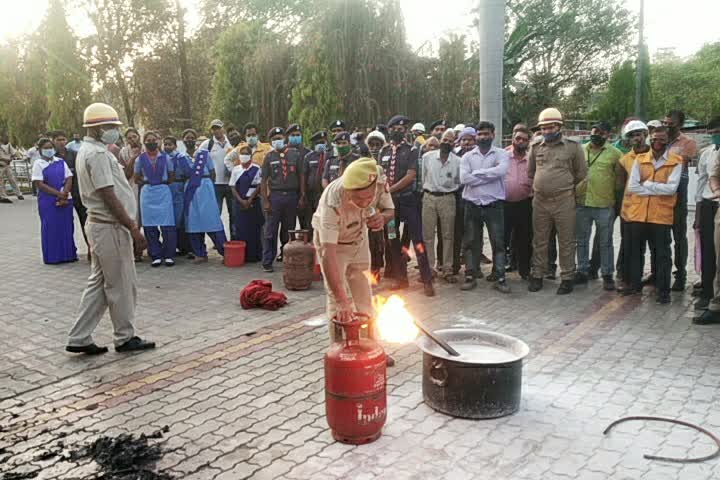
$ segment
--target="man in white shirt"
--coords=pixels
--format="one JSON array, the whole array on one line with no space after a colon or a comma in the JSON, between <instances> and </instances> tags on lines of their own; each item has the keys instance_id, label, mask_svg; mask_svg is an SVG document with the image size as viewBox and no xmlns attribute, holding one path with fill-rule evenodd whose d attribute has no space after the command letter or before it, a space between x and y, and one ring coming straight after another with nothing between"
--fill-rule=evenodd
<instances>
[{"instance_id":1,"label":"man in white shirt","mask_svg":"<svg viewBox=\"0 0 720 480\"><path fill-rule=\"evenodd\" d=\"M225 164L225 157L233 148L227 137L225 135L224 124L220 119L215 119L210 123L211 137L203 142L200 146L198 150L208 150L211 159L215 168L215 190L216 198L221 216L222 214L222 206L224 200L228 213L231 233L233 229L233 217L232 213L233 197L231 190L228 184L230 173Z\"/></svg>"},{"instance_id":2,"label":"man in white shirt","mask_svg":"<svg viewBox=\"0 0 720 480\"><path fill-rule=\"evenodd\" d=\"M695 303L694 310L699 311L707 310L710 301L714 296L714 284L716 272L715 233L714 219L718 208L718 200L712 191L709 180L710 175L714 172L720 162L720 117L715 117L708 125L708 133L712 136L713 144L704 149L701 153L696 171L698 176L695 200L696 204L695 217L693 228L699 231L702 263L701 270L701 286L699 297Z\"/></svg>"},{"instance_id":3,"label":"man in white shirt","mask_svg":"<svg viewBox=\"0 0 720 480\"><path fill-rule=\"evenodd\" d=\"M8 180L19 200L23 200L24 198L15 178L14 173L11 166L12 160L18 157L17 151L9 142L7 135L3 134L0 138L0 203L14 203L7 197L7 193L5 187L5 177Z\"/></svg>"}]
</instances>

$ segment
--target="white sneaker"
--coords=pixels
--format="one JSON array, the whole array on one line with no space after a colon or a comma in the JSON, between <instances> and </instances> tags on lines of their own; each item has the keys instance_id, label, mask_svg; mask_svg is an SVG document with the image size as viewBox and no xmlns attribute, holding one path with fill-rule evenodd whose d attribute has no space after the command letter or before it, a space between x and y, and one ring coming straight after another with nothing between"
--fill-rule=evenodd
<instances>
[{"instance_id":1,"label":"white sneaker","mask_svg":"<svg viewBox=\"0 0 720 480\"><path fill-rule=\"evenodd\" d=\"M175 265L175 263L173 259L169 259L169 258L164 260L166 266L171 267Z\"/></svg>"},{"instance_id":2,"label":"white sneaker","mask_svg":"<svg viewBox=\"0 0 720 480\"><path fill-rule=\"evenodd\" d=\"M152 261L151 266L154 267L158 267L162 265L162 259L156 259Z\"/></svg>"}]
</instances>

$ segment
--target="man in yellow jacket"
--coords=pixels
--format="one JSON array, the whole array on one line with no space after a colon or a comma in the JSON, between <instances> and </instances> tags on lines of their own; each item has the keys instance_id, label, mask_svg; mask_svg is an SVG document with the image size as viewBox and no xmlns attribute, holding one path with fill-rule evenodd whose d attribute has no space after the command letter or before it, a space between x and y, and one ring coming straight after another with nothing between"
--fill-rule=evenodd
<instances>
[{"instance_id":1,"label":"man in yellow jacket","mask_svg":"<svg viewBox=\"0 0 720 480\"><path fill-rule=\"evenodd\" d=\"M640 294L642 287L642 272L644 263L643 246L647 242L656 259L656 303L661 304L670 304L670 283L672 266L671 245L671 231L674 219L674 209L677 199L677 192L682 172L683 158L668 149L668 132L666 127L658 127L652 134L650 150L636 155L629 177L621 214L626 223L626 230L629 234L629 248L627 253L630 259L628 277L629 285L620 292L624 295Z\"/></svg>"}]
</instances>

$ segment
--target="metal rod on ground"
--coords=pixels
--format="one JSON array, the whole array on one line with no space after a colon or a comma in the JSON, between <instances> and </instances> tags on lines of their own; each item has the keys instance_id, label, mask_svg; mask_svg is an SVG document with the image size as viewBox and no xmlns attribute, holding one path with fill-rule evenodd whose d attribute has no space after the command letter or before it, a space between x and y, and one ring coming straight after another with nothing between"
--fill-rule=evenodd
<instances>
[{"instance_id":1,"label":"metal rod on ground","mask_svg":"<svg viewBox=\"0 0 720 480\"><path fill-rule=\"evenodd\" d=\"M710 460L720 455L720 439L710 431L698 426L684 421L667 418L651 416L629 416L617 420L610 424L602 433L606 436L612 428L621 423L634 420L651 421L657 421L675 424L685 426L691 428L700 432L711 438L715 443L717 447L715 452L707 456L692 458L678 458L658 456L645 454L644 458L650 460L655 460L676 463L698 463Z\"/></svg>"},{"instance_id":2,"label":"metal rod on ground","mask_svg":"<svg viewBox=\"0 0 720 480\"><path fill-rule=\"evenodd\" d=\"M442 339L437 336L419 320L415 319L414 321L418 328L427 336L437 344L445 351L452 356L460 356L460 353L454 349L446 342Z\"/></svg>"}]
</instances>

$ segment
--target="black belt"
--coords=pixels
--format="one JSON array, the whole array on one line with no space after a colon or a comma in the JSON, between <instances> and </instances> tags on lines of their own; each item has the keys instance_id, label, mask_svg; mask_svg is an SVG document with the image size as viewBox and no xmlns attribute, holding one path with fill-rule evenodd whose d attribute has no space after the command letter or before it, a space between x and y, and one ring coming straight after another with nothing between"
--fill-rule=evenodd
<instances>
[{"instance_id":1,"label":"black belt","mask_svg":"<svg viewBox=\"0 0 720 480\"><path fill-rule=\"evenodd\" d=\"M411 195L413 195L415 192L411 190L407 190L405 191L391 194L392 197L403 197Z\"/></svg>"},{"instance_id":2,"label":"black belt","mask_svg":"<svg viewBox=\"0 0 720 480\"><path fill-rule=\"evenodd\" d=\"M338 245L357 245L363 240L356 240L358 241L350 242L338 242Z\"/></svg>"},{"instance_id":3,"label":"black belt","mask_svg":"<svg viewBox=\"0 0 720 480\"><path fill-rule=\"evenodd\" d=\"M428 190L424 190L424 193L428 194L432 196L436 196L441 197L439 196L455 195L456 192L455 191L449 192L433 192Z\"/></svg>"}]
</instances>

